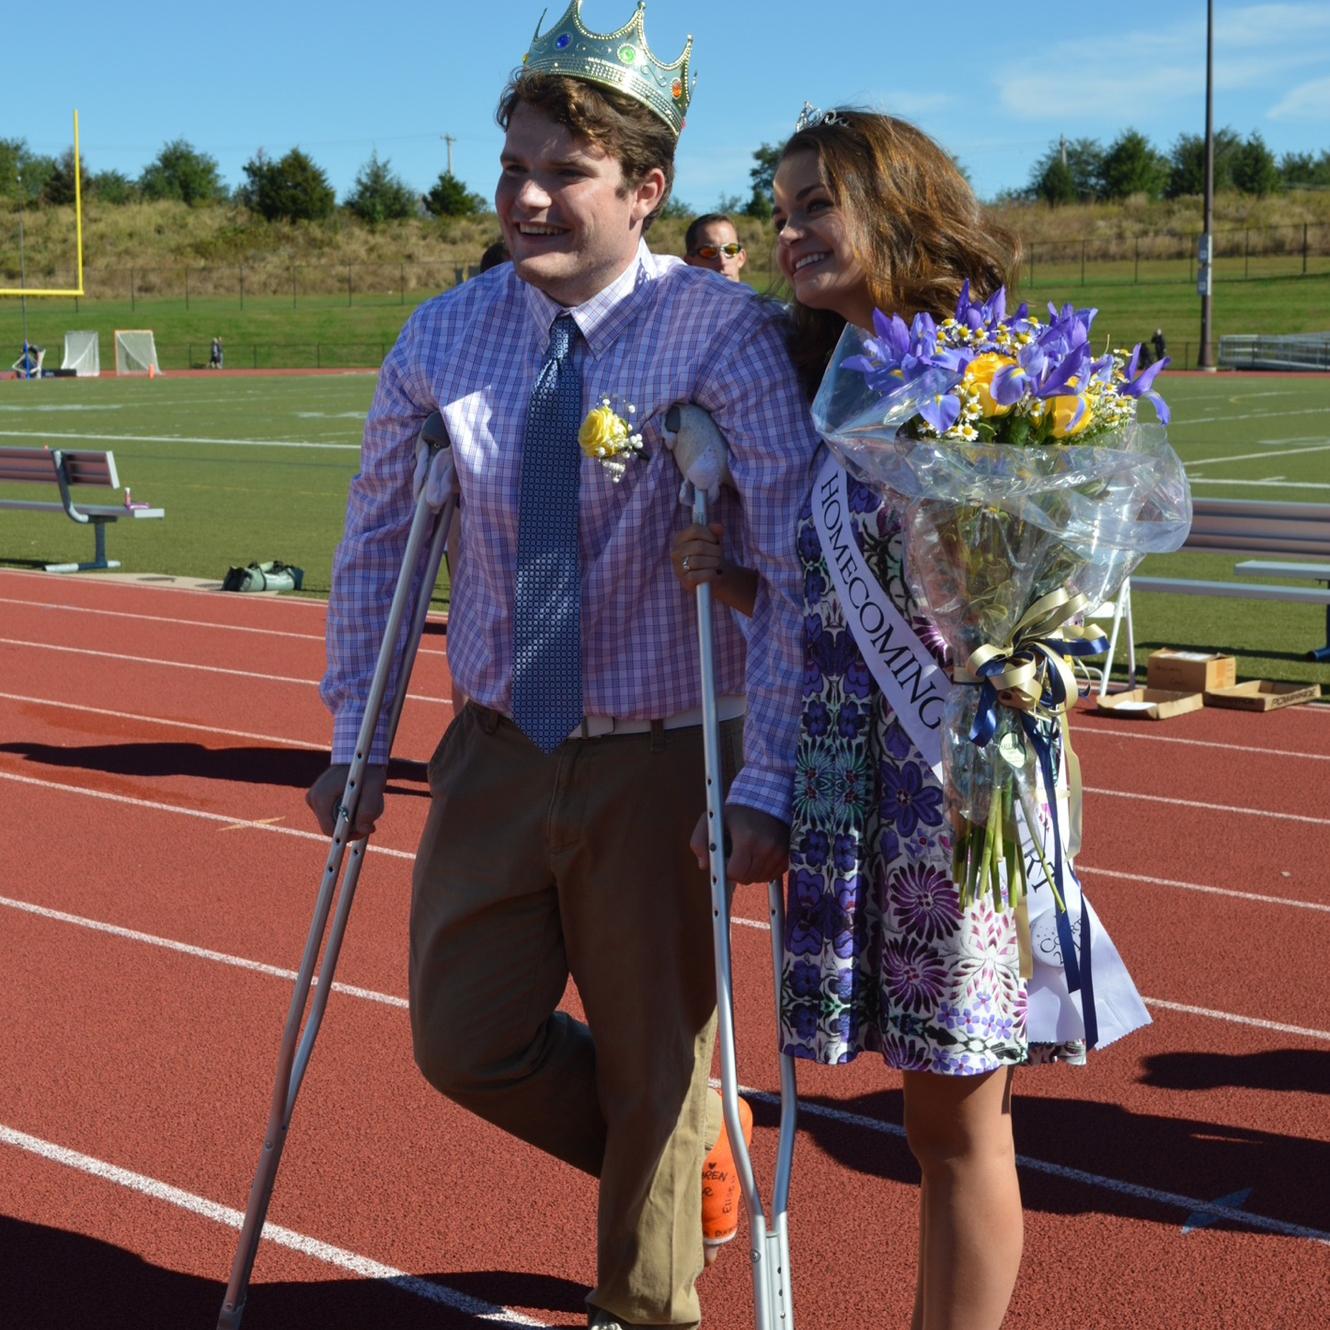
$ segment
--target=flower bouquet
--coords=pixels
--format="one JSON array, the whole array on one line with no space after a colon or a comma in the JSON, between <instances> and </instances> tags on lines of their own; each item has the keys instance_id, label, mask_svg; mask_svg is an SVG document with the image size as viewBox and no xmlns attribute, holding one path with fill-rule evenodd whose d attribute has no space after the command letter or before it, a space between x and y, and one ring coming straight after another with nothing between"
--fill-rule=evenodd
<instances>
[{"instance_id":1,"label":"flower bouquet","mask_svg":"<svg viewBox=\"0 0 1330 1330\"><path fill-rule=\"evenodd\" d=\"M1180 547L1191 524L1190 497L1182 465L1165 438L1168 409L1152 386L1167 359L1141 371L1140 349L1092 351L1090 333L1096 311L1049 307L1048 319L1033 316L1025 304L1008 316L1003 290L983 305L972 302L966 285L952 319L875 317L872 333L847 325L813 406L815 424L847 471L874 487L903 497L904 566L911 591L952 652L955 687L949 688L940 726L942 774L954 842L954 876L965 904L987 894L999 910L1017 905L1031 875L1028 845L1056 896L1077 841L1077 774L1065 723L1077 686L1067 658L1103 651L1107 644L1078 626L1082 615L1113 595L1143 556ZM1055 787L1064 762L1072 779L1071 818L1058 819ZM1159 423L1136 419L1142 400L1153 403Z\"/></svg>"}]
</instances>

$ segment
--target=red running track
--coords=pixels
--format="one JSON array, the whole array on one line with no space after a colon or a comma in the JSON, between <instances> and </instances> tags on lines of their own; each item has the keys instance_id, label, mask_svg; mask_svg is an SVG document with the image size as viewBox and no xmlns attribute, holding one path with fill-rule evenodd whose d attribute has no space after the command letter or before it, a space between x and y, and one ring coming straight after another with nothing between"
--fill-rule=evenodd
<instances>
[{"instance_id":1,"label":"red running track","mask_svg":"<svg viewBox=\"0 0 1330 1330\"><path fill-rule=\"evenodd\" d=\"M0 960L6 991L0 1100L1 1324L31 1330L214 1326L265 1121L276 1047L325 852L301 802L328 733L316 686L322 666L323 606L0 571L0 789L5 793L5 853L0 858ZM1074 1068L1018 1073L1016 1127L1027 1216L1026 1255L1008 1326L1292 1330L1329 1323L1330 1027L1323 959L1330 950L1330 711L1305 708L1262 716L1209 710L1156 726L1078 715L1075 725L1088 788L1083 876L1150 1004L1156 1024ZM370 853L325 1023L299 1103L244 1321L248 1330L580 1325L593 1266L594 1183L472 1119L433 1093L413 1069L404 1002L409 863L426 805L421 766L450 715L445 637L433 630L412 684L387 817ZM867 1056L845 1069L800 1067L802 1109L791 1217L797 1322L802 1330L872 1330L909 1325L917 1175L900 1132L899 1078ZM769 1179L774 1147L776 1063L763 892L740 895L733 945L742 1078L756 1091L758 1168ZM705 1324L731 1330L752 1324L748 1268L735 1248L702 1283Z\"/></svg>"}]
</instances>

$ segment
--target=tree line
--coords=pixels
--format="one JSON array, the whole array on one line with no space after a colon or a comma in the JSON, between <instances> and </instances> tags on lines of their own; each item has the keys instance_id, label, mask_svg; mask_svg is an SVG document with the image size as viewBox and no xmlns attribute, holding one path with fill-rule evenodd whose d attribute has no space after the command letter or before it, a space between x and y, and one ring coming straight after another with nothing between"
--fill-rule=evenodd
<instances>
[{"instance_id":1,"label":"tree line","mask_svg":"<svg viewBox=\"0 0 1330 1330\"><path fill-rule=\"evenodd\" d=\"M1095 138L1060 139L1053 142L1034 165L1026 188L1004 194L1002 201L1041 201L1053 206L1074 203L1124 199L1138 193L1154 200L1202 194L1204 186L1205 138L1199 134L1180 134L1168 154L1159 151L1142 133L1127 128L1106 148ZM1257 130L1243 138L1227 126L1214 134L1214 187L1217 192L1235 192L1260 197L1298 188L1330 188L1330 151L1285 153L1277 160Z\"/></svg>"},{"instance_id":2,"label":"tree line","mask_svg":"<svg viewBox=\"0 0 1330 1330\"><path fill-rule=\"evenodd\" d=\"M216 159L178 138L167 143L136 179L116 170L91 171L86 160L79 160L79 187L84 198L115 206L143 201L174 200L195 207L228 202L238 204L270 221L320 220L331 216L340 204L325 171L298 147L275 159L260 148L243 167L244 181L232 192L223 182ZM371 225L420 215L422 211L438 217L466 217L485 210L489 203L446 170L423 196L412 190L375 152L361 168L340 206ZM71 206L75 198L74 154L71 147L57 157L31 153L24 139L0 139L0 197L35 206Z\"/></svg>"},{"instance_id":3,"label":"tree line","mask_svg":"<svg viewBox=\"0 0 1330 1330\"><path fill-rule=\"evenodd\" d=\"M136 179L116 170L90 171L86 160L80 162L82 196L112 206L168 198L194 207L231 201L271 221L321 220L332 215L339 206L370 225L417 216L466 217L486 210L490 203L445 169L424 196L414 192L375 151L362 167L340 205L325 171L298 147L275 159L260 149L243 167L244 181L232 191L225 186L216 160L180 137L167 143ZM1041 201L1051 205L1118 200L1139 194L1154 199L1201 194L1204 180L1204 138L1182 133L1166 155L1135 129L1126 129L1107 147L1091 137L1054 140L1033 166L1027 186L999 194L998 202ZM1330 188L1330 151L1285 153L1277 160L1257 130L1243 138L1228 126L1214 134L1215 190L1262 197L1293 188ZM0 139L0 199L20 200L27 205L71 205L75 199L73 148L56 157L34 154L23 139ZM781 148L765 143L754 151L750 197L723 196L716 210L767 220L771 215L771 186ZM672 197L664 215L690 216L693 209Z\"/></svg>"}]
</instances>

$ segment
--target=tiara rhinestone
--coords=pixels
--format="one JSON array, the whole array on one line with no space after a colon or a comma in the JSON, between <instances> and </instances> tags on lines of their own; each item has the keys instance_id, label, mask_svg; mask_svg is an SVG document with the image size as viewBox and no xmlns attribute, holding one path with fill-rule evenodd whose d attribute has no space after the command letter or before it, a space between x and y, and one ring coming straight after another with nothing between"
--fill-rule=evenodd
<instances>
[{"instance_id":1,"label":"tiara rhinestone","mask_svg":"<svg viewBox=\"0 0 1330 1330\"><path fill-rule=\"evenodd\" d=\"M813 106L811 102L805 101L795 123L795 133L801 133L807 130L823 125L832 127L841 126L846 123L835 110L823 111L819 108Z\"/></svg>"}]
</instances>

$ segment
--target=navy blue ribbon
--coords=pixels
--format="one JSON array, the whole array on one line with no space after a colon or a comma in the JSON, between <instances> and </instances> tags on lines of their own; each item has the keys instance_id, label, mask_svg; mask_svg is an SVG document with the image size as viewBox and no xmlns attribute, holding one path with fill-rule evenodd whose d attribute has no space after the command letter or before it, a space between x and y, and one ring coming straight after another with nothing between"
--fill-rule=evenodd
<instances>
[{"instance_id":1,"label":"navy blue ribbon","mask_svg":"<svg viewBox=\"0 0 1330 1330\"><path fill-rule=\"evenodd\" d=\"M1029 658L1034 648L1044 648L1058 656L1087 657L1107 652L1109 643L1103 635L1089 639L1038 638L1022 645L1020 651L1007 656L996 657L978 668L980 695L977 711L969 733L969 739L982 748L992 739L997 727L1000 698L991 678L1007 671L1014 659ZM1056 669L1045 669L1040 706L1052 710L1061 710L1069 703L1069 696L1064 678Z\"/></svg>"}]
</instances>

